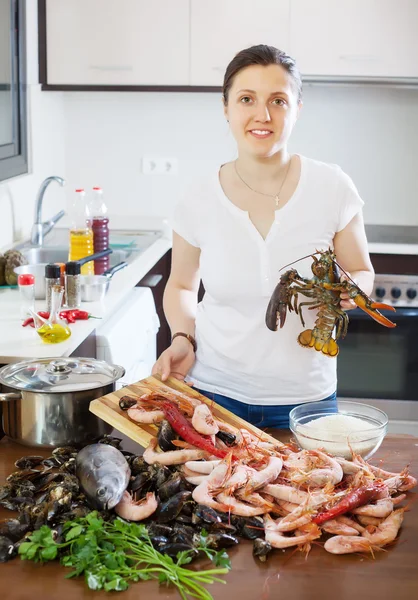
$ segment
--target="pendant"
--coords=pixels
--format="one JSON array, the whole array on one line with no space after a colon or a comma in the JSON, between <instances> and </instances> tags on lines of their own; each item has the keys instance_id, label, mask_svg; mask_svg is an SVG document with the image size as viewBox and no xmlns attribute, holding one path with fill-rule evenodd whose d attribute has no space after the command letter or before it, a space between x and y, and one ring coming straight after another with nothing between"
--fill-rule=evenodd
<instances>
[{"instance_id":1,"label":"pendant","mask_svg":"<svg viewBox=\"0 0 418 600\"><path fill-rule=\"evenodd\" d=\"M280 200L279 195L276 195L275 198L275 202L277 208L279 205Z\"/></svg>"}]
</instances>

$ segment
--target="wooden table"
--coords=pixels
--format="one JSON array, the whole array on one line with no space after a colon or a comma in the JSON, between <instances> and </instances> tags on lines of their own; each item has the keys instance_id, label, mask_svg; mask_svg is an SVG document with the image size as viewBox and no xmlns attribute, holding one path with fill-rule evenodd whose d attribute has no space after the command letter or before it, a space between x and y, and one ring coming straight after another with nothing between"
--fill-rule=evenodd
<instances>
[{"instance_id":1,"label":"wooden table","mask_svg":"<svg viewBox=\"0 0 418 600\"><path fill-rule=\"evenodd\" d=\"M325 600L414 600L418 598L418 516L417 493L409 493L409 510L406 514L399 539L386 551L376 553L374 561L370 556L356 555L335 556L328 553L319 545L314 546L307 559L300 552L293 549L273 551L264 565L252 557L252 544L244 540L239 546L229 551L232 562L232 569L226 577L227 585L218 584L210 585L209 589L215 600L268 600L272 599ZM82 580L65 580L64 576L67 570L55 562L43 566L16 558L8 563L0 564L0 598L8 600L101 600L115 597L107 593L90 591ZM411 473L418 477L418 439L410 436L388 436L371 462L389 470L400 471L406 464L410 464ZM136 600L140 597L149 600L175 599L180 598L176 590L159 587L156 582L141 582L132 586L120 595L121 600ZM8 474L15 470L13 464L17 458L31 453L49 455L49 451L29 449L4 439L0 443L0 486ZM277 437L285 440L288 436L288 432L271 431ZM0 518L11 517L13 513L0 509ZM139 451L128 442L123 444L124 449Z\"/></svg>"}]
</instances>

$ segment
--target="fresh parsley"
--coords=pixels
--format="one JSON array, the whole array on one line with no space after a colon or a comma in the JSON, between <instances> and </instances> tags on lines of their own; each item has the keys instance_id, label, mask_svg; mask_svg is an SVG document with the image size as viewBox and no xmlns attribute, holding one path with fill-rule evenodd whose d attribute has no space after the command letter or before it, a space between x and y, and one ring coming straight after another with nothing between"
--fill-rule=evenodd
<instances>
[{"instance_id":1,"label":"fresh parsley","mask_svg":"<svg viewBox=\"0 0 418 600\"><path fill-rule=\"evenodd\" d=\"M54 542L52 529L44 525L19 546L20 558L42 563L59 558L64 566L73 568L66 578L84 575L88 587L93 590L118 591L126 590L130 583L155 578L162 585L176 585L182 599L187 600L188 596L202 600L213 600L212 596L203 585L216 582L225 583L219 576L227 573L231 567L229 557L225 551L217 552L207 546L207 533L202 531L197 549L208 557L215 565L215 569L193 571L183 567L192 561L195 553L191 551L179 552L176 559L157 551L153 546L147 530L143 524L129 523L117 518L112 522L104 521L95 511L84 517L68 522L64 525L65 542L59 543Z\"/></svg>"}]
</instances>

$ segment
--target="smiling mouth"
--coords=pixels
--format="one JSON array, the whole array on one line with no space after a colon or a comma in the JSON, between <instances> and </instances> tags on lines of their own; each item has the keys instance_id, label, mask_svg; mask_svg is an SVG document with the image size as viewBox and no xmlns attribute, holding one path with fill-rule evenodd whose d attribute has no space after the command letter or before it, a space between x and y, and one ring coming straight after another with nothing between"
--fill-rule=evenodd
<instances>
[{"instance_id":1,"label":"smiling mouth","mask_svg":"<svg viewBox=\"0 0 418 600\"><path fill-rule=\"evenodd\" d=\"M249 130L249 133L256 137L261 138L266 138L273 133L271 130L266 130L256 129L252 129L254 130Z\"/></svg>"}]
</instances>

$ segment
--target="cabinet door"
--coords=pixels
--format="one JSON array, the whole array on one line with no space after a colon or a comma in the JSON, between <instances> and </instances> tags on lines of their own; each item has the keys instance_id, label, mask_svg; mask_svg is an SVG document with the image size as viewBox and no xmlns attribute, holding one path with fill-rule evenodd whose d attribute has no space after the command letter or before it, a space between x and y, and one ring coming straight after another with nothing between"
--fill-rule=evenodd
<instances>
[{"instance_id":1,"label":"cabinet door","mask_svg":"<svg viewBox=\"0 0 418 600\"><path fill-rule=\"evenodd\" d=\"M418 77L418 39L416 33L418 22L418 0L292 0L291 27L291 53L296 60L303 75L334 76Z\"/></svg>"},{"instance_id":2,"label":"cabinet door","mask_svg":"<svg viewBox=\"0 0 418 600\"><path fill-rule=\"evenodd\" d=\"M228 64L237 52L252 45L261 44L272 45L286 51L289 46L289 8L290 0L218 0L191 0L191 85L221 86L225 70Z\"/></svg>"},{"instance_id":3,"label":"cabinet door","mask_svg":"<svg viewBox=\"0 0 418 600\"><path fill-rule=\"evenodd\" d=\"M46 8L47 54L47 84L112 85L187 85L189 76L189 0L47 0Z\"/></svg>"}]
</instances>

